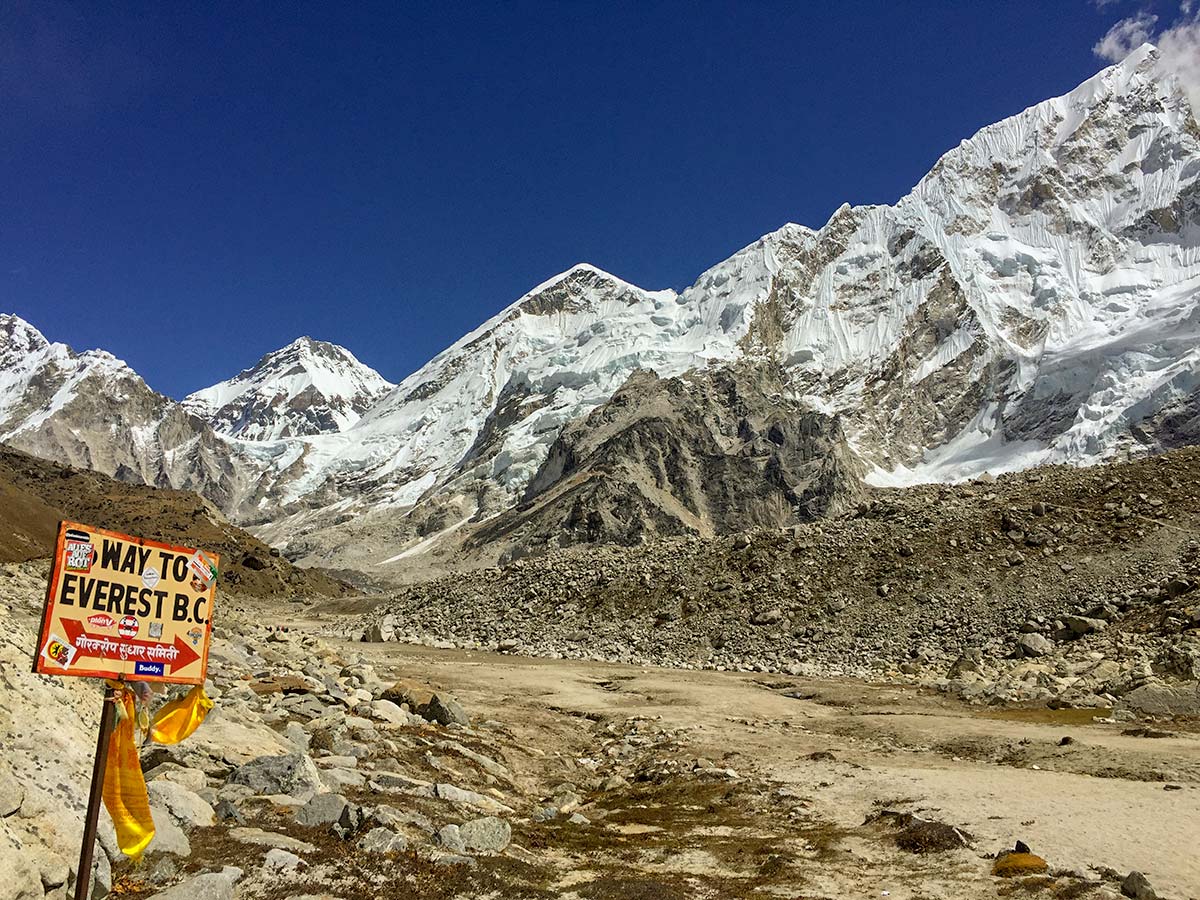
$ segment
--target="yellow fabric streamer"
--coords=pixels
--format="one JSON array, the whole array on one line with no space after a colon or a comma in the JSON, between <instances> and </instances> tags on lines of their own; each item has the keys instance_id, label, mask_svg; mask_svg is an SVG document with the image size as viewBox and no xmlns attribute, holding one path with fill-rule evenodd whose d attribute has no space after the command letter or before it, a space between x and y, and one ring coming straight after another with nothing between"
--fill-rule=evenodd
<instances>
[{"instance_id":1,"label":"yellow fabric streamer","mask_svg":"<svg viewBox=\"0 0 1200 900\"><path fill-rule=\"evenodd\" d=\"M213 706L213 702L205 693L202 686L197 685L185 697L166 703L155 715L149 730L150 737L154 742L162 744L176 744L188 737L197 729Z\"/></svg>"},{"instance_id":2,"label":"yellow fabric streamer","mask_svg":"<svg viewBox=\"0 0 1200 900\"><path fill-rule=\"evenodd\" d=\"M188 737L198 728L214 705L199 684L184 697L164 705L150 723L144 707L137 709L133 692L119 682L109 682L115 691L116 721L110 742L103 784L103 799L113 821L119 847L124 854L137 860L156 834L150 810L147 790L141 767L134 727L148 733L152 740L161 744L176 744Z\"/></svg>"},{"instance_id":3,"label":"yellow fabric streamer","mask_svg":"<svg viewBox=\"0 0 1200 900\"><path fill-rule=\"evenodd\" d=\"M156 834L134 733L136 717L133 694L121 687L115 694L117 719L111 738L105 770L102 795L106 807L113 821L119 846L123 854L138 859Z\"/></svg>"}]
</instances>

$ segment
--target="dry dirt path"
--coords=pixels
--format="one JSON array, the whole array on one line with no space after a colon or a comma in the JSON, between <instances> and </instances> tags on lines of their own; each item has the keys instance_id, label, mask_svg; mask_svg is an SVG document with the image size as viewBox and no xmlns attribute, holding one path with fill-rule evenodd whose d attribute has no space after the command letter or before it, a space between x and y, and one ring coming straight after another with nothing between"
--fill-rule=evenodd
<instances>
[{"instance_id":1,"label":"dry dirt path","mask_svg":"<svg viewBox=\"0 0 1200 900\"><path fill-rule=\"evenodd\" d=\"M771 860L763 840L778 839L787 877L772 879L766 862L763 877L728 887L730 896L877 897L991 897L1012 894L1014 886L990 877L990 856L1020 839L1049 861L1052 872L1074 870L1095 880L1097 870L1144 871L1163 897L1200 897L1200 735L1180 730L1162 738L1122 734L1127 726L1093 723L1091 711L1001 711L976 709L912 688L770 676L647 668L380 644L343 645L346 652L364 652L382 672L424 679L457 694L477 718L499 720L542 766L526 765L528 778L554 779L562 770L561 760L602 751L603 725L641 715L678 734L670 749L681 759L703 758L757 785L759 796L709 806L707 820L684 798L640 798L656 811L651 825L626 811L609 833L677 838L646 843L644 852L619 854L639 873L665 879L646 898L692 895L668 884L718 884L723 866L746 867L720 850L736 839L764 860ZM889 808L948 823L972 835L972 849L917 856L900 851L884 825L864 826L866 818ZM605 854L604 847L569 847L562 855L562 885L572 884L572 869ZM1114 884L1084 892L1078 882L1043 884L1044 896L1103 896ZM639 896L633 880L621 890L626 897Z\"/></svg>"}]
</instances>

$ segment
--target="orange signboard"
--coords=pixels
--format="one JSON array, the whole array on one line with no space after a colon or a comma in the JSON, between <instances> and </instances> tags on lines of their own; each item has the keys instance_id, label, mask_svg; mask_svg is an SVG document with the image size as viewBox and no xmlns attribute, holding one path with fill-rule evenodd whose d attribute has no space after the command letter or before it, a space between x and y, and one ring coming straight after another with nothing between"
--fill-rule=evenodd
<instances>
[{"instance_id":1,"label":"orange signboard","mask_svg":"<svg viewBox=\"0 0 1200 900\"><path fill-rule=\"evenodd\" d=\"M60 526L34 668L37 673L144 681L201 684L205 681L219 558L214 554L160 543L65 521Z\"/></svg>"}]
</instances>

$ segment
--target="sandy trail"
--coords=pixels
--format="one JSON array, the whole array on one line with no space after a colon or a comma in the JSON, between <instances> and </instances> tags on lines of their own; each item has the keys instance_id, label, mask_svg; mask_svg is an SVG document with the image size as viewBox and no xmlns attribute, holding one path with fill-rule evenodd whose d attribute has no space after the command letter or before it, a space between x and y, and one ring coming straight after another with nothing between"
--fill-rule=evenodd
<instances>
[{"instance_id":1,"label":"sandy trail","mask_svg":"<svg viewBox=\"0 0 1200 900\"><path fill-rule=\"evenodd\" d=\"M1122 735L1123 726L1092 723L1092 713L1075 710L1034 712L981 710L912 688L770 676L632 667L613 664L535 659L468 651L442 651L391 644L357 644L343 649L364 652L380 670L428 680L457 694L479 717L496 719L543 751L586 749L586 731L579 719L608 720L637 716L657 717L664 726L689 729L688 752L764 779L805 805L816 819L852 830L881 807L903 808L963 828L974 836L974 850L954 855L943 886L924 883L897 851L851 837L845 842L857 873L848 884L845 866L831 866L828 885L818 876L811 885L842 896L997 896L987 857L1021 838L1049 861L1053 870L1141 869L1163 896L1200 898L1200 857L1189 850L1200 833L1200 735L1180 731L1162 739Z\"/></svg>"}]
</instances>

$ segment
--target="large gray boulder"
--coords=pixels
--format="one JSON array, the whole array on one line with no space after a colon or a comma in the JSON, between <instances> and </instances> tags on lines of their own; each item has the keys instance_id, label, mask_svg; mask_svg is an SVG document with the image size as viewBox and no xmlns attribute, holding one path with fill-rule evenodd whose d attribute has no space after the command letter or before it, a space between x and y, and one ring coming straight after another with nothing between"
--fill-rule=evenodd
<instances>
[{"instance_id":1,"label":"large gray boulder","mask_svg":"<svg viewBox=\"0 0 1200 900\"><path fill-rule=\"evenodd\" d=\"M177 824L186 827L206 827L214 824L215 814L212 806L196 793L180 784L164 779L149 782L147 789L151 804L164 809Z\"/></svg>"},{"instance_id":2,"label":"large gray boulder","mask_svg":"<svg viewBox=\"0 0 1200 900\"><path fill-rule=\"evenodd\" d=\"M424 719L444 725L457 724L465 727L470 725L469 717L462 706L453 697L435 692L428 703L413 710Z\"/></svg>"},{"instance_id":3,"label":"large gray boulder","mask_svg":"<svg viewBox=\"0 0 1200 900\"><path fill-rule=\"evenodd\" d=\"M232 900L234 886L242 874L242 870L231 866L227 866L219 873L206 873L192 877L164 891L153 895L149 900Z\"/></svg>"},{"instance_id":4,"label":"large gray boulder","mask_svg":"<svg viewBox=\"0 0 1200 900\"><path fill-rule=\"evenodd\" d=\"M1200 682L1194 681L1172 686L1161 682L1152 682L1135 689L1124 696L1121 700L1121 707L1143 714L1155 716L1200 716Z\"/></svg>"},{"instance_id":5,"label":"large gray boulder","mask_svg":"<svg viewBox=\"0 0 1200 900\"><path fill-rule=\"evenodd\" d=\"M229 784L246 785L258 795L277 795L284 794L306 799L323 790L321 773L308 755L303 753L293 753L277 756L261 756L237 768L228 779Z\"/></svg>"},{"instance_id":6,"label":"large gray boulder","mask_svg":"<svg viewBox=\"0 0 1200 900\"><path fill-rule=\"evenodd\" d=\"M388 642L394 640L395 634L394 629L390 623L384 622L377 622L371 624L367 629L363 637L363 642L370 642L374 643L383 642Z\"/></svg>"},{"instance_id":7,"label":"large gray boulder","mask_svg":"<svg viewBox=\"0 0 1200 900\"><path fill-rule=\"evenodd\" d=\"M1158 896L1148 880L1143 873L1135 870L1130 872L1122 882L1121 887L1121 894L1133 900L1157 900Z\"/></svg>"},{"instance_id":8,"label":"large gray boulder","mask_svg":"<svg viewBox=\"0 0 1200 900\"><path fill-rule=\"evenodd\" d=\"M500 853L511 843L511 828L508 822L496 817L485 817L466 822L459 827L459 834L463 844L468 852L481 853Z\"/></svg>"},{"instance_id":9,"label":"large gray boulder","mask_svg":"<svg viewBox=\"0 0 1200 900\"><path fill-rule=\"evenodd\" d=\"M331 793L316 794L303 806L296 810L295 817L298 824L307 827L323 827L332 825L338 822L349 803L345 797L339 794Z\"/></svg>"},{"instance_id":10,"label":"large gray boulder","mask_svg":"<svg viewBox=\"0 0 1200 900\"><path fill-rule=\"evenodd\" d=\"M1053 652L1054 646L1049 640L1040 634L1030 633L1020 635L1016 644L1024 657L1036 658L1048 655Z\"/></svg>"}]
</instances>

